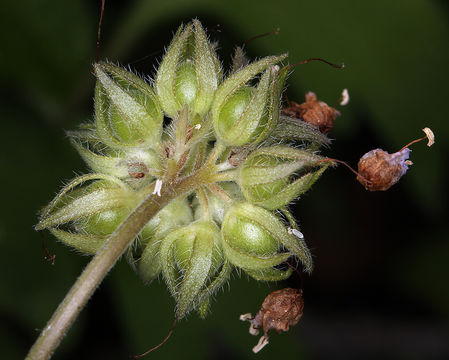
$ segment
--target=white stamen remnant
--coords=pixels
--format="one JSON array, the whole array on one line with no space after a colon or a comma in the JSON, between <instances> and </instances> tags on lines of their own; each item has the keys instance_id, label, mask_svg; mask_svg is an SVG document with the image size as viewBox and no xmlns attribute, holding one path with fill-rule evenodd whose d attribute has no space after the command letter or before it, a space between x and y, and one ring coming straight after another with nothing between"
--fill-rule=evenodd
<instances>
[{"instance_id":1,"label":"white stamen remnant","mask_svg":"<svg viewBox=\"0 0 449 360\"><path fill-rule=\"evenodd\" d=\"M252 319L252 315L251 313L248 313L240 315L239 319L242 321L252 320L250 319Z\"/></svg>"},{"instance_id":2,"label":"white stamen remnant","mask_svg":"<svg viewBox=\"0 0 449 360\"><path fill-rule=\"evenodd\" d=\"M426 127L423 129L422 129L423 131L426 135L428 139L427 147L428 145L428 147L432 146L435 142L435 138L434 134L430 128Z\"/></svg>"},{"instance_id":3,"label":"white stamen remnant","mask_svg":"<svg viewBox=\"0 0 449 360\"><path fill-rule=\"evenodd\" d=\"M289 234L292 234L297 237L301 239L304 239L304 237L303 233L296 229L290 228L287 229L287 230Z\"/></svg>"},{"instance_id":4,"label":"white stamen remnant","mask_svg":"<svg viewBox=\"0 0 449 360\"><path fill-rule=\"evenodd\" d=\"M254 326L252 322L249 329L249 333L254 336L257 336L259 333L259 329L258 329L255 327Z\"/></svg>"},{"instance_id":5,"label":"white stamen remnant","mask_svg":"<svg viewBox=\"0 0 449 360\"><path fill-rule=\"evenodd\" d=\"M253 318L251 313L248 313L240 315L239 319L242 321L249 321L251 324L249 329L249 333L252 335L257 335L259 334L259 330L253 325Z\"/></svg>"},{"instance_id":6,"label":"white stamen remnant","mask_svg":"<svg viewBox=\"0 0 449 360\"><path fill-rule=\"evenodd\" d=\"M201 129L201 124L197 124L193 127L197 130Z\"/></svg>"},{"instance_id":7,"label":"white stamen remnant","mask_svg":"<svg viewBox=\"0 0 449 360\"><path fill-rule=\"evenodd\" d=\"M414 165L412 164L414 163L410 160L405 160L404 163L408 166Z\"/></svg>"},{"instance_id":8,"label":"white stamen remnant","mask_svg":"<svg viewBox=\"0 0 449 360\"><path fill-rule=\"evenodd\" d=\"M155 185L154 189L152 194L154 195L155 194L160 197L161 196L162 180L157 179Z\"/></svg>"},{"instance_id":9,"label":"white stamen remnant","mask_svg":"<svg viewBox=\"0 0 449 360\"><path fill-rule=\"evenodd\" d=\"M342 106L344 106L348 104L350 99L349 94L347 89L344 89L342 92L340 104Z\"/></svg>"},{"instance_id":10,"label":"white stamen remnant","mask_svg":"<svg viewBox=\"0 0 449 360\"><path fill-rule=\"evenodd\" d=\"M254 353L258 353L264 347L269 343L268 340L268 338L264 336L262 336L257 344L252 350Z\"/></svg>"}]
</instances>

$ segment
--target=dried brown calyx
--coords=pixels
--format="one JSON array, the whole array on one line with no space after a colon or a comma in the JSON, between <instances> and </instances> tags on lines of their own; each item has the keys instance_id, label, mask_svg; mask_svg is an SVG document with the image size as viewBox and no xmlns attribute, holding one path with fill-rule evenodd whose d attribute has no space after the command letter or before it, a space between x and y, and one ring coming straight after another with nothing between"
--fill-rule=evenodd
<instances>
[{"instance_id":1,"label":"dried brown calyx","mask_svg":"<svg viewBox=\"0 0 449 360\"><path fill-rule=\"evenodd\" d=\"M282 109L282 112L286 115L300 119L315 126L324 134L328 133L333 128L335 119L340 116L340 112L329 106L324 102L318 100L316 94L310 91L305 96L305 103L299 104L291 100L288 107Z\"/></svg>"},{"instance_id":2,"label":"dried brown calyx","mask_svg":"<svg viewBox=\"0 0 449 360\"><path fill-rule=\"evenodd\" d=\"M427 147L433 145L434 141L434 133L427 127L422 130L427 136L414 140L405 146L399 151L391 154L381 149L374 149L363 155L358 164L358 174L357 179L368 191L385 191L398 182L401 177L405 174L412 162L408 160L411 150L407 147L412 144L426 139L428 140Z\"/></svg>"},{"instance_id":3,"label":"dried brown calyx","mask_svg":"<svg viewBox=\"0 0 449 360\"><path fill-rule=\"evenodd\" d=\"M239 316L242 321L248 320L251 323L249 331L251 335L259 335L259 328L263 328L264 334L260 339L258 343L253 349L254 354L258 352L268 343L268 331L273 329L279 333L288 331L290 326L296 325L299 321L303 313L304 304L301 289L287 288L272 292L268 295L263 302L261 308L253 319L250 313Z\"/></svg>"},{"instance_id":4,"label":"dried brown calyx","mask_svg":"<svg viewBox=\"0 0 449 360\"><path fill-rule=\"evenodd\" d=\"M358 175L357 179L368 191L385 191L398 182L401 177L405 174L408 169L408 165L412 164L408 160L411 149L406 148L399 152L391 154L381 149L374 149L365 154L360 160L358 164Z\"/></svg>"}]
</instances>

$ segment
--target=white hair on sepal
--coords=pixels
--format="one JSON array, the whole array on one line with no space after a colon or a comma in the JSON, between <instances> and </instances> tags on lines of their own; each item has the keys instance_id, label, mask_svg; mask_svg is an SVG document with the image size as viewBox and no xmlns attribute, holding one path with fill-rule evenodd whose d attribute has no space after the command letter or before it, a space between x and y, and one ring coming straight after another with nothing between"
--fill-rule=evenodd
<instances>
[{"instance_id":1,"label":"white hair on sepal","mask_svg":"<svg viewBox=\"0 0 449 360\"><path fill-rule=\"evenodd\" d=\"M154 78L148 74L144 74L143 80L153 88L154 86Z\"/></svg>"}]
</instances>

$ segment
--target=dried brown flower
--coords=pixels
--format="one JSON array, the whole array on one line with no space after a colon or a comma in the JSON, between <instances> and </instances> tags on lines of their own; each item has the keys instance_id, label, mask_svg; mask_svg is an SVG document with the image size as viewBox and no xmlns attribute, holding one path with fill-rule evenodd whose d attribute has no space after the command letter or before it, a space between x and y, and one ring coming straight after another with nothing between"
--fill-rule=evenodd
<instances>
[{"instance_id":1,"label":"dried brown flower","mask_svg":"<svg viewBox=\"0 0 449 360\"><path fill-rule=\"evenodd\" d=\"M291 100L288 107L282 109L282 112L286 115L300 119L317 127L319 131L325 134L329 132L333 128L335 119L340 116L340 112L329 106L324 102L318 100L316 94L312 92L308 92L305 96L305 103L299 104Z\"/></svg>"},{"instance_id":2,"label":"dried brown flower","mask_svg":"<svg viewBox=\"0 0 449 360\"><path fill-rule=\"evenodd\" d=\"M383 191L387 190L399 180L406 172L409 166L413 164L409 159L409 155L411 151L408 147L413 144L427 139L427 146L432 146L435 142L435 138L434 134L430 128L426 127L422 129L426 136L414 140L403 147L400 151L390 154L381 149L372 150L365 154L360 160L358 164L358 174L357 179L368 191Z\"/></svg>"},{"instance_id":3,"label":"dried brown flower","mask_svg":"<svg viewBox=\"0 0 449 360\"><path fill-rule=\"evenodd\" d=\"M401 151L391 154L381 149L372 150L365 154L360 160L358 164L358 175L357 179L368 191L384 191L389 189L392 185L396 184L399 180L406 172L408 170L410 149L404 147Z\"/></svg>"},{"instance_id":4,"label":"dried brown flower","mask_svg":"<svg viewBox=\"0 0 449 360\"><path fill-rule=\"evenodd\" d=\"M268 331L273 329L279 333L288 331L290 326L296 325L300 319L303 313L303 306L304 306L301 289L286 288L272 292L268 295L263 302L261 308L253 319L250 313L239 316L241 320L248 320L251 324L249 332L253 335L258 335L259 331L258 328L263 328L264 334L257 344L253 349L253 352L257 353L259 351L268 343Z\"/></svg>"}]
</instances>

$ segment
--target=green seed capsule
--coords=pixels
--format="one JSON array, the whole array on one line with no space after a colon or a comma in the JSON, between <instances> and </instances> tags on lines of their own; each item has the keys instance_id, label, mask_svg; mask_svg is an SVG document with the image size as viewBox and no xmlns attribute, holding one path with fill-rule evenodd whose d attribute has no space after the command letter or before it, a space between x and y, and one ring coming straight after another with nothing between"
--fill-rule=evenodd
<instances>
[{"instance_id":1,"label":"green seed capsule","mask_svg":"<svg viewBox=\"0 0 449 360\"><path fill-rule=\"evenodd\" d=\"M221 229L223 248L225 255L232 264L245 270L250 270L249 274L252 275L252 271L272 272L274 266L276 266L287 260L291 255L295 255L301 260L308 270L311 270L312 262L310 254L303 240L296 237L288 232L283 223L273 214L267 210L246 202L240 202L233 205L226 211ZM280 252L281 246L287 250Z\"/></svg>"},{"instance_id":2,"label":"green seed capsule","mask_svg":"<svg viewBox=\"0 0 449 360\"><path fill-rule=\"evenodd\" d=\"M131 211L126 208L120 208L118 209L108 210L103 212L97 213L89 217L78 222L76 226L77 230L81 232L93 235L98 235L103 236L112 234L124 219L129 215Z\"/></svg>"},{"instance_id":3,"label":"green seed capsule","mask_svg":"<svg viewBox=\"0 0 449 360\"><path fill-rule=\"evenodd\" d=\"M228 100L221 109L219 116L220 129L223 133L231 130L237 125L239 120L243 114L246 108L250 102L256 90L252 87L244 86L230 96Z\"/></svg>"},{"instance_id":4,"label":"green seed capsule","mask_svg":"<svg viewBox=\"0 0 449 360\"><path fill-rule=\"evenodd\" d=\"M158 69L155 80L155 86L158 98L166 115L174 119L185 105L188 105L194 116L204 117L210 108L216 90L221 80L221 72L217 56L208 40L200 22L195 19L192 23L178 29Z\"/></svg>"},{"instance_id":5,"label":"green seed capsule","mask_svg":"<svg viewBox=\"0 0 449 360\"><path fill-rule=\"evenodd\" d=\"M268 57L246 66L229 77L221 84L216 93L212 107L212 118L215 132L218 139L227 146L242 146L248 144L256 144L264 140L275 127L278 121L280 108L279 107L280 90L278 85L279 75L279 68L275 64L283 59L283 55L279 57ZM259 72L263 72L257 87L251 87L246 84Z\"/></svg>"},{"instance_id":6,"label":"green seed capsule","mask_svg":"<svg viewBox=\"0 0 449 360\"><path fill-rule=\"evenodd\" d=\"M192 209L185 198L180 198L174 200L157 214L143 229L140 236L140 246L144 248L139 259L132 259L133 261L138 261L137 270L142 279L147 283L156 278L161 272L161 265L159 253L162 239L171 231L181 226L189 224L193 220Z\"/></svg>"},{"instance_id":7,"label":"green seed capsule","mask_svg":"<svg viewBox=\"0 0 449 360\"><path fill-rule=\"evenodd\" d=\"M93 254L100 249L106 239L131 212L132 208L136 206L139 200L130 188L119 180L106 175L92 174L76 178L64 188L43 212L41 220L35 228L39 230L47 228L51 230L55 236L68 245L88 254ZM80 186L87 181L97 180L90 185Z\"/></svg>"},{"instance_id":8,"label":"green seed capsule","mask_svg":"<svg viewBox=\"0 0 449 360\"><path fill-rule=\"evenodd\" d=\"M103 63L96 63L95 68L95 74L98 80L96 88L95 103L95 118L97 131L102 141L112 148L122 149L131 147L159 149L162 131L163 114L161 110L152 87L134 74L111 64Z\"/></svg>"},{"instance_id":9,"label":"green seed capsule","mask_svg":"<svg viewBox=\"0 0 449 360\"><path fill-rule=\"evenodd\" d=\"M255 255L268 256L278 253L279 244L271 234L258 224L253 222L251 218L236 215L236 213L228 212L223 228L223 234L227 243L237 251Z\"/></svg>"},{"instance_id":10,"label":"green seed capsule","mask_svg":"<svg viewBox=\"0 0 449 360\"><path fill-rule=\"evenodd\" d=\"M308 190L324 171L329 164L325 162L320 162L323 158L309 151L282 146L273 146L259 149L250 154L250 155L240 167L238 182L246 199L250 202L264 207L271 210L275 210L287 205L293 200Z\"/></svg>"},{"instance_id":11,"label":"green seed capsule","mask_svg":"<svg viewBox=\"0 0 449 360\"><path fill-rule=\"evenodd\" d=\"M196 72L195 67L192 61L188 60L178 68L177 75L176 87L175 91L176 97L181 105L190 104L195 100L197 93L198 83L197 85Z\"/></svg>"},{"instance_id":12,"label":"green seed capsule","mask_svg":"<svg viewBox=\"0 0 449 360\"><path fill-rule=\"evenodd\" d=\"M160 254L163 275L171 292L177 299L177 314L178 318L184 317L186 313L200 304L215 291L224 284L230 274L229 267L223 258L221 251L220 230L214 223L206 221L199 221L173 231L164 238L161 245Z\"/></svg>"},{"instance_id":13,"label":"green seed capsule","mask_svg":"<svg viewBox=\"0 0 449 360\"><path fill-rule=\"evenodd\" d=\"M195 245L195 242L198 236L210 236L215 237L214 245L215 245L212 255L211 264L209 274L214 273L221 265L223 261L223 256L221 250L221 246L219 240L219 235L218 228L214 227L209 229L201 229L196 233L179 239L175 244L174 249L174 253L176 261L178 265L184 273L188 270L190 263L191 255Z\"/></svg>"}]
</instances>

